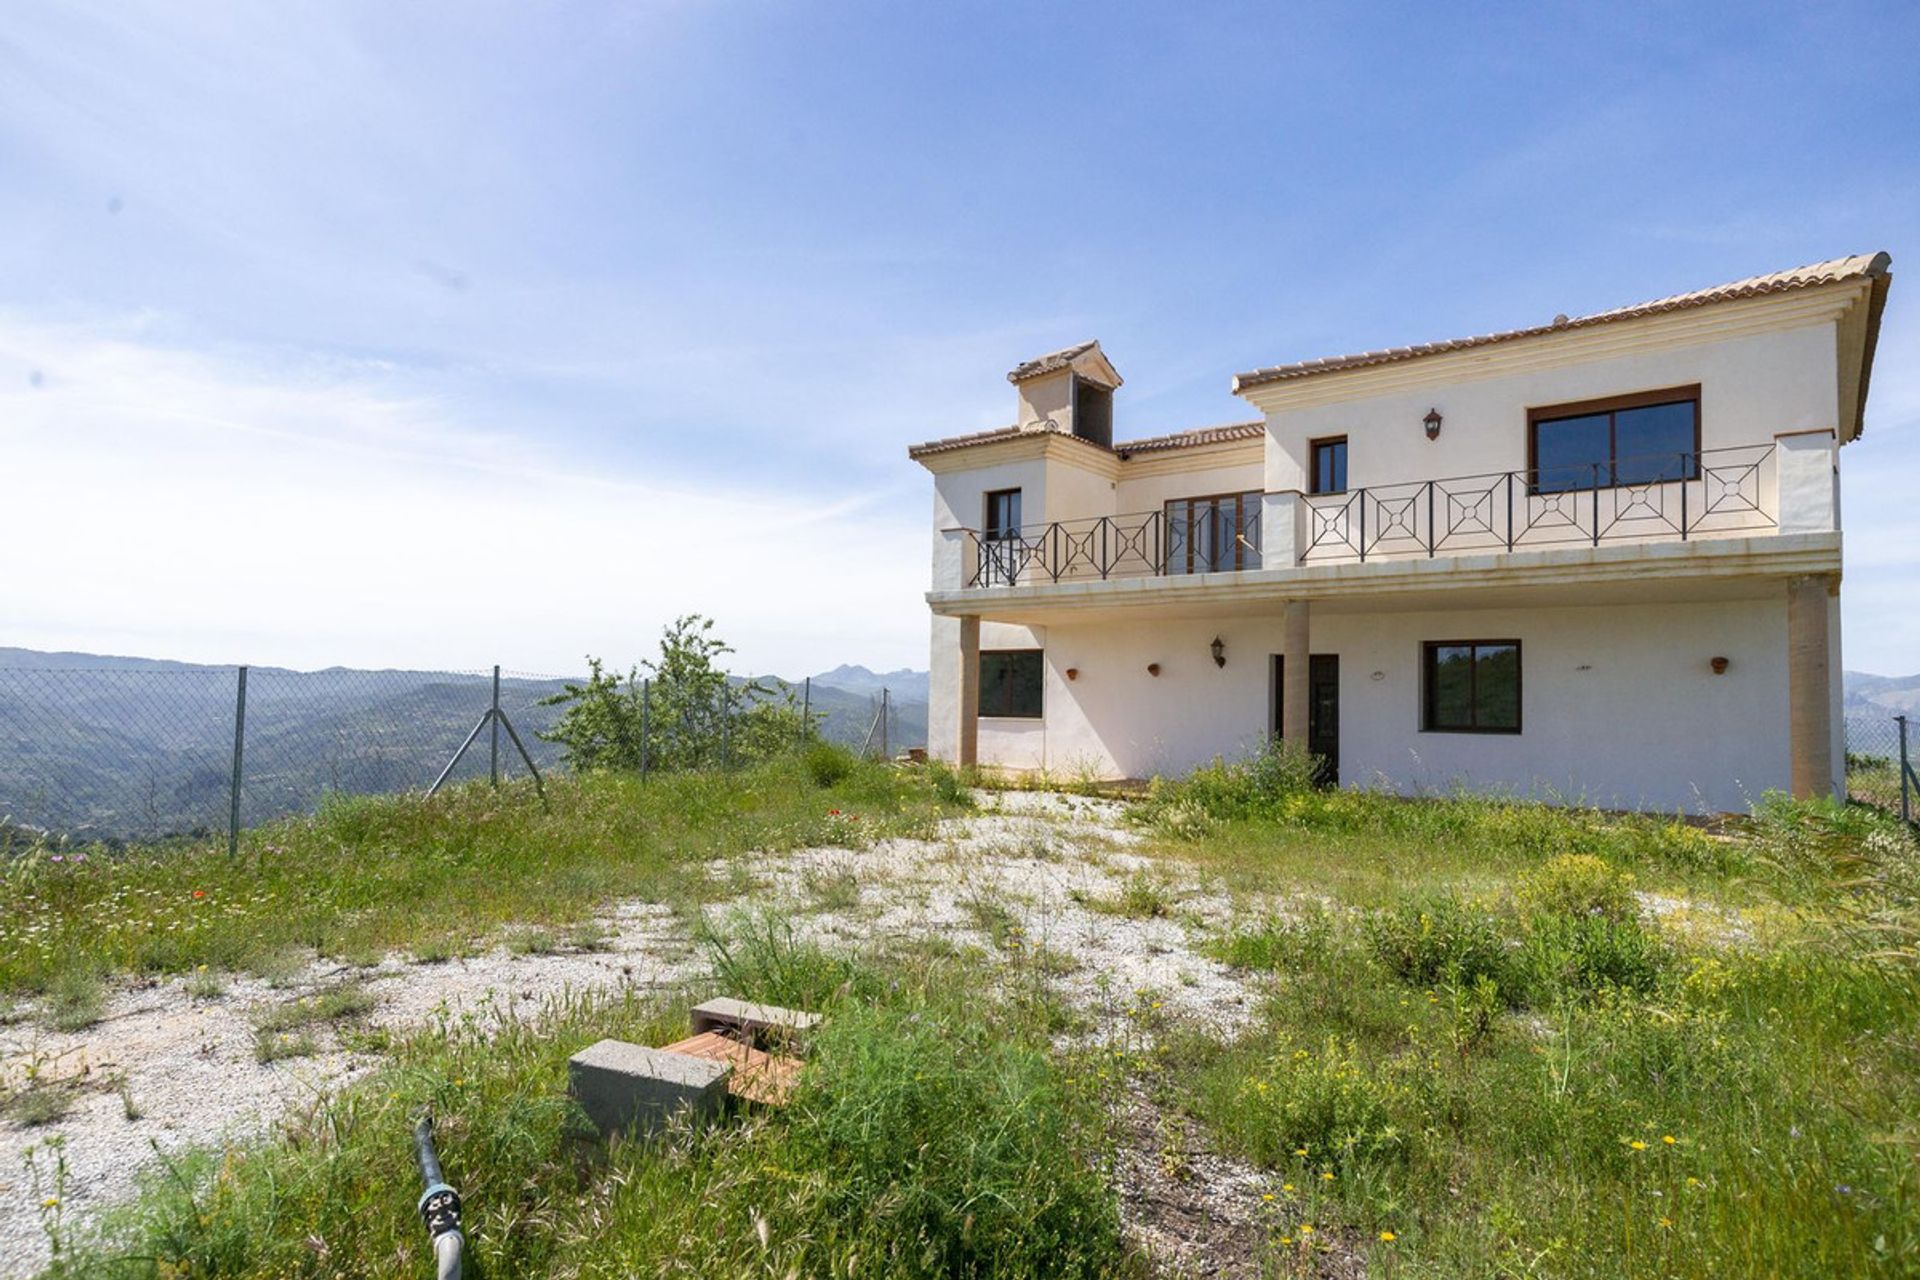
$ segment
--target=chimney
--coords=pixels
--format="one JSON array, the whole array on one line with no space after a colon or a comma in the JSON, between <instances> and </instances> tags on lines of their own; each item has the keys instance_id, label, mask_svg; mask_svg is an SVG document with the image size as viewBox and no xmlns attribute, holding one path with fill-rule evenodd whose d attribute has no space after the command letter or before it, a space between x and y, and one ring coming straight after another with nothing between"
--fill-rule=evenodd
<instances>
[{"instance_id":1,"label":"chimney","mask_svg":"<svg viewBox=\"0 0 1920 1280\"><path fill-rule=\"evenodd\" d=\"M1111 447L1113 432L1112 394L1123 380L1103 354L1097 341L1089 341L1021 363L1006 375L1018 392L1018 426L1023 430L1053 430L1078 436L1104 447Z\"/></svg>"}]
</instances>

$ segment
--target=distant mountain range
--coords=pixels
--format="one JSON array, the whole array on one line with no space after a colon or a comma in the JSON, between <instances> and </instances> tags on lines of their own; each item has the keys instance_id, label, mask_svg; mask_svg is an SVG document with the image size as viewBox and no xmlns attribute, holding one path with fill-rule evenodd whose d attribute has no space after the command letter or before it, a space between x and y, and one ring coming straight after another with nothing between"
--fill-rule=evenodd
<instances>
[{"instance_id":1,"label":"distant mountain range","mask_svg":"<svg viewBox=\"0 0 1920 1280\"><path fill-rule=\"evenodd\" d=\"M1845 704L1849 716L1879 712L1886 715L1905 714L1920 720L1920 674L1901 677L1889 677L1849 671L1844 674ZM1915 731L1920 734L1920 724L1916 724Z\"/></svg>"},{"instance_id":2,"label":"distant mountain range","mask_svg":"<svg viewBox=\"0 0 1920 1280\"><path fill-rule=\"evenodd\" d=\"M129 657L0 648L0 822L99 836L148 837L223 829L229 804L237 678L233 667ZM489 705L490 674L335 668L310 672L254 666L248 672L242 821L250 823L309 808L327 792L376 793L426 787L446 767ZM889 690L886 744L891 752L924 745L926 738L926 672L877 673L847 665L812 679L810 700L826 738L860 747L873 729L883 686ZM562 711L541 701L562 689L567 680L509 676L501 681L501 705L538 767L558 767L559 749L540 738ZM453 776L482 778L488 774L491 734L483 734ZM502 768L511 776L524 770L508 736L500 740ZM806 696L801 683L763 676L761 683Z\"/></svg>"}]
</instances>

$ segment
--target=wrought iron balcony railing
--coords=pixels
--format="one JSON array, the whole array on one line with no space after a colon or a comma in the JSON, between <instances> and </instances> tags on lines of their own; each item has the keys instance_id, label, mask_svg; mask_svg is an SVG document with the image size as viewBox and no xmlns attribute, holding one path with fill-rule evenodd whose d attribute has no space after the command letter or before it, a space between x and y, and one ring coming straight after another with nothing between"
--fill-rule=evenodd
<instances>
[{"instance_id":1,"label":"wrought iron balcony railing","mask_svg":"<svg viewBox=\"0 0 1920 1280\"><path fill-rule=\"evenodd\" d=\"M1188 504L1183 513L1171 514L1166 510L1065 521L977 535L969 587L1009 585L1021 583L1225 572L1260 567L1260 496L1254 493L1249 499Z\"/></svg>"},{"instance_id":2,"label":"wrought iron balcony railing","mask_svg":"<svg viewBox=\"0 0 1920 1280\"><path fill-rule=\"evenodd\" d=\"M1773 528L1776 523L1771 471L1763 465L1774 455L1774 444L1622 458L1610 463L1549 467L1353 489L1343 493L1306 496L1307 516L1300 557L1305 562L1496 551L1573 543L1680 540Z\"/></svg>"},{"instance_id":3,"label":"wrought iron balcony railing","mask_svg":"<svg viewBox=\"0 0 1920 1280\"><path fill-rule=\"evenodd\" d=\"M1776 528L1778 500L1774 444L1618 459L1611 463L1530 469L1358 488L1331 495L1242 495L1177 503L1158 511L1080 519L985 533L968 532L967 588L1122 577L1174 576L1282 567L1288 540L1298 564L1507 551L1557 545L1668 541L1739 534ZM1263 518L1294 512L1292 536L1262 543Z\"/></svg>"}]
</instances>

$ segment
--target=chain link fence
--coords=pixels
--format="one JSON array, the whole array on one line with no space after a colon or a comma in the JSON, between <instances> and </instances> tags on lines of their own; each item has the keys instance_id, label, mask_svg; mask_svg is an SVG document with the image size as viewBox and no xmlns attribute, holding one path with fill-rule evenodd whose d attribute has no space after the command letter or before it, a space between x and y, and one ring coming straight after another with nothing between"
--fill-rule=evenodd
<instances>
[{"instance_id":1,"label":"chain link fence","mask_svg":"<svg viewBox=\"0 0 1920 1280\"><path fill-rule=\"evenodd\" d=\"M1848 798L1912 818L1920 809L1920 766L1914 759L1920 751L1920 726L1909 723L1907 717L1878 712L1864 713L1849 713L1846 722L1846 774Z\"/></svg>"},{"instance_id":2,"label":"chain link fence","mask_svg":"<svg viewBox=\"0 0 1920 1280\"><path fill-rule=\"evenodd\" d=\"M112 844L173 839L229 839L242 828L315 809L326 796L399 793L483 779L528 777L522 746L542 773L563 768L561 747L544 738L567 708L546 701L584 678L498 670L498 708L506 723L490 719L497 672L196 667L131 662L126 666L0 667L0 844L9 831ZM882 694L869 699L814 688L810 681L790 687L768 681L776 697L788 696L822 736L856 744L901 743L896 720ZM657 751L670 747L677 727L656 722L650 735ZM749 701L735 695L721 704L736 715ZM729 746L723 725L715 762Z\"/></svg>"}]
</instances>

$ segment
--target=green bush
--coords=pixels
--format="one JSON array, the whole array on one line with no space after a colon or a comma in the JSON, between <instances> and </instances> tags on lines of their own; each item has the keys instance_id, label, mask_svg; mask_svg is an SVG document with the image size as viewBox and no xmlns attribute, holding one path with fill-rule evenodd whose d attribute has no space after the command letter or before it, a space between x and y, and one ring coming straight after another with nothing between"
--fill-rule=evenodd
<instances>
[{"instance_id":1,"label":"green bush","mask_svg":"<svg viewBox=\"0 0 1920 1280\"><path fill-rule=\"evenodd\" d=\"M1484 906L1450 893L1411 900L1374 913L1365 920L1364 931L1377 958L1398 978L1413 985L1430 987L1444 980L1469 985L1485 975L1506 990L1512 982L1510 957L1498 916Z\"/></svg>"},{"instance_id":2,"label":"green bush","mask_svg":"<svg viewBox=\"0 0 1920 1280\"><path fill-rule=\"evenodd\" d=\"M1614 921L1632 920L1638 913L1638 903L1632 888L1633 876L1618 870L1596 855L1580 853L1556 856L1543 865L1520 876L1515 899L1528 911L1576 917L1594 916Z\"/></svg>"},{"instance_id":3,"label":"green bush","mask_svg":"<svg viewBox=\"0 0 1920 1280\"><path fill-rule=\"evenodd\" d=\"M1369 1071L1352 1042L1329 1036L1317 1051L1303 1047L1284 1047L1247 1073L1230 1066L1238 1082L1225 1099L1233 1109L1232 1143L1251 1159L1274 1168L1302 1166L1317 1171L1349 1168L1356 1162L1401 1157L1409 1150L1410 1132L1396 1122L1396 1113L1412 1108L1415 1098L1391 1073L1379 1076Z\"/></svg>"},{"instance_id":4,"label":"green bush","mask_svg":"<svg viewBox=\"0 0 1920 1280\"><path fill-rule=\"evenodd\" d=\"M1616 989L1644 993L1655 989L1668 962L1668 947L1636 920L1617 920L1598 915L1571 916L1541 913L1527 920L1518 961L1526 1001L1541 1007L1562 996L1578 997Z\"/></svg>"},{"instance_id":5,"label":"green bush","mask_svg":"<svg viewBox=\"0 0 1920 1280\"><path fill-rule=\"evenodd\" d=\"M838 785L854 773L859 763L853 752L843 745L821 741L809 743L801 755L802 766L814 786L824 789Z\"/></svg>"},{"instance_id":6,"label":"green bush","mask_svg":"<svg viewBox=\"0 0 1920 1280\"><path fill-rule=\"evenodd\" d=\"M1312 756L1296 745L1271 738L1245 759L1230 762L1218 759L1175 782L1159 781L1148 797L1147 815L1157 821L1173 810L1188 809L1216 820L1279 817L1289 800L1309 794L1314 788L1317 765Z\"/></svg>"}]
</instances>

